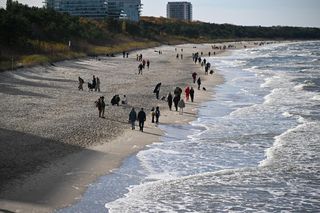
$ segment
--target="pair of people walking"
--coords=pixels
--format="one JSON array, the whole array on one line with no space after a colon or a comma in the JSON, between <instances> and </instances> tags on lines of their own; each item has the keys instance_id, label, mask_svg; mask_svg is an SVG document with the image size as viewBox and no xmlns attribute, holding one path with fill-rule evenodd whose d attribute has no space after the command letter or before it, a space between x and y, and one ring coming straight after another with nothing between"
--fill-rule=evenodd
<instances>
[{"instance_id":1,"label":"pair of people walking","mask_svg":"<svg viewBox=\"0 0 320 213\"><path fill-rule=\"evenodd\" d=\"M142 107L138 114L136 112L134 108L133 107L129 115L129 122L131 123L132 129L133 131L135 128L135 123L138 119L139 125L139 129L142 133L144 128L144 123L146 120L146 113L145 113L143 108Z\"/></svg>"},{"instance_id":2,"label":"pair of people walking","mask_svg":"<svg viewBox=\"0 0 320 213\"><path fill-rule=\"evenodd\" d=\"M195 101L194 100L194 90L192 86L190 90L190 88L188 85L185 90L186 101L189 101L189 96L191 98L191 102Z\"/></svg>"},{"instance_id":3,"label":"pair of people walking","mask_svg":"<svg viewBox=\"0 0 320 213\"><path fill-rule=\"evenodd\" d=\"M144 126L144 124L146 120L146 113L144 112L144 108L141 108L141 109L138 114L136 113L135 108L132 108L130 113L129 114L129 121L131 124L132 130L136 129L135 128L135 122L138 121L139 123L139 129L142 133L143 132ZM157 105L156 109L152 108L152 123L156 122L157 124L159 123L160 111L159 107ZM155 122L154 119L154 118L156 118ZM154 115L153 113L154 111Z\"/></svg>"},{"instance_id":4,"label":"pair of people walking","mask_svg":"<svg viewBox=\"0 0 320 213\"><path fill-rule=\"evenodd\" d=\"M158 124L159 123L160 111L159 106L157 106L155 110L154 106L151 110L152 121L150 122Z\"/></svg>"}]
</instances>

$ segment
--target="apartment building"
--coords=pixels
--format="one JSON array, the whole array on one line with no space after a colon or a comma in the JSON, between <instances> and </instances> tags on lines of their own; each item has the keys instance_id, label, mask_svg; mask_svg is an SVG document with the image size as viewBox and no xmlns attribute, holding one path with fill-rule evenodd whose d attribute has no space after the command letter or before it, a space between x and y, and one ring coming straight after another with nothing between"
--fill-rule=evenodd
<instances>
[{"instance_id":1,"label":"apartment building","mask_svg":"<svg viewBox=\"0 0 320 213\"><path fill-rule=\"evenodd\" d=\"M73 16L78 16L96 19L112 18L117 19L127 19L133 21L140 21L141 5L141 0L45 0L46 6L60 12L64 12L68 13Z\"/></svg>"},{"instance_id":2,"label":"apartment building","mask_svg":"<svg viewBox=\"0 0 320 213\"><path fill-rule=\"evenodd\" d=\"M168 2L167 7L167 18L174 19L189 21L192 21L192 4L189 2Z\"/></svg>"}]
</instances>

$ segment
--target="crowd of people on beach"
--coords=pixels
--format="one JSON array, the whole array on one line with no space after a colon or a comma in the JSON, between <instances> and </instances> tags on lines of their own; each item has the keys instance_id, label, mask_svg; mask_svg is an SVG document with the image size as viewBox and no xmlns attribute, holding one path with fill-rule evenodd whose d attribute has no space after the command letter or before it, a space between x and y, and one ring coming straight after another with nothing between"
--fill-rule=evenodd
<instances>
[{"instance_id":1,"label":"crowd of people on beach","mask_svg":"<svg viewBox=\"0 0 320 213\"><path fill-rule=\"evenodd\" d=\"M147 59L147 60L143 58L143 56L144 55L140 54L141 55L137 54L136 60L140 62L140 64L138 66L138 75L142 75L143 68L144 69L145 69L146 65L148 70L150 69L150 60Z\"/></svg>"},{"instance_id":2,"label":"crowd of people on beach","mask_svg":"<svg viewBox=\"0 0 320 213\"><path fill-rule=\"evenodd\" d=\"M172 111L172 107L174 106L175 111L179 112L180 115L182 115L188 101L194 102L195 96L195 91L193 87L188 85L183 89L179 87L176 87L173 92L169 92L166 96L162 96L161 101L166 101L168 105L169 110ZM130 111L128 120L131 125L132 130L135 130L136 122L137 120L139 124L139 130L143 132L144 127L144 123L146 122L147 115L144 108L140 108L138 114L133 106ZM204 69L204 74L207 75L212 65L203 57L203 52L197 52L192 54L192 59L195 64L200 64ZM142 71L147 67L148 70L150 67L150 61L144 58L142 54L137 54L135 59L139 62L138 69L138 75L142 75ZM97 107L98 111L99 118L105 118L105 109L107 105L105 102L104 96L100 96L95 102L95 106ZM123 105L129 106L128 101L126 95L123 95L122 101L119 94L115 94L112 98L110 102L112 106L116 106ZM160 106L152 107L150 112L151 118L151 123L158 124L160 119ZM89 91L93 91L100 92L100 79L93 75L92 81L88 82L88 87ZM201 89L201 78L199 77L197 72L192 72L192 80L193 84L197 84L198 91ZM160 81L155 87L153 91L157 100L160 100L160 92L162 83ZM78 89L83 91L84 80L79 76L78 80L79 84ZM176 58L179 59L183 59L183 49L181 48L179 53L177 53ZM129 58L129 53L123 51L123 58ZM162 51L154 51L160 54L162 54ZM178 52L178 48L175 48L175 52ZM211 51L207 54L211 57ZM204 86L202 90L206 90ZM212 46L213 49L217 47Z\"/></svg>"}]
</instances>

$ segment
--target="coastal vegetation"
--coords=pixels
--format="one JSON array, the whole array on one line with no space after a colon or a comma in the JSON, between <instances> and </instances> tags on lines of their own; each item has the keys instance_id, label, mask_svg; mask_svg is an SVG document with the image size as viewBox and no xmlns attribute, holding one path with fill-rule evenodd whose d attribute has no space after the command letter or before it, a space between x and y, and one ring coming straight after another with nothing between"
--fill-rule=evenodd
<instances>
[{"instance_id":1,"label":"coastal vegetation","mask_svg":"<svg viewBox=\"0 0 320 213\"><path fill-rule=\"evenodd\" d=\"M109 54L156 46L162 44L174 44L192 42L192 43L213 42L217 42L233 40L251 40L270 39L274 40L283 39L320 39L320 28L285 27L277 26L272 27L250 26L239 26L227 24L218 24L199 22L187 22L163 18L147 17L142 17L141 21L137 23L126 21L119 21L110 19L102 20L94 20L78 17L73 17L67 14L58 13L50 9L31 7L14 2L8 1L7 9L0 9L0 70L13 69L17 67L25 66L81 57L92 55Z\"/></svg>"}]
</instances>

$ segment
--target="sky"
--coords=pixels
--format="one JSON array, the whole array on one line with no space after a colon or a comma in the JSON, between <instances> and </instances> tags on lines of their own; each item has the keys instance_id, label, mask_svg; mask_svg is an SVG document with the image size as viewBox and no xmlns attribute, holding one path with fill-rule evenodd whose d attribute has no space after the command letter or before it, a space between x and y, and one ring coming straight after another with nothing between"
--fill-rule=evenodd
<instances>
[{"instance_id":1,"label":"sky","mask_svg":"<svg viewBox=\"0 0 320 213\"><path fill-rule=\"evenodd\" d=\"M186 0L192 3L193 7L193 19L196 20L213 23L225 23L250 26L279 26L277 25L286 26L293 26L316 27L320 28L320 0ZM142 0L143 7L142 14L144 16L166 17L166 8L167 0ZM17 0L21 3L27 4L31 6L43 7L43 0ZM4 7L6 0L0 0L0 6ZM174 0L168 0L170 1L176 1Z\"/></svg>"}]
</instances>

